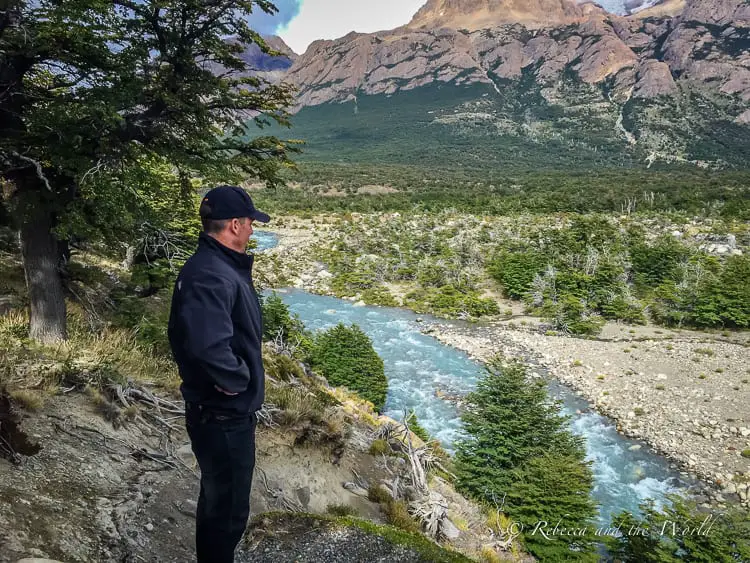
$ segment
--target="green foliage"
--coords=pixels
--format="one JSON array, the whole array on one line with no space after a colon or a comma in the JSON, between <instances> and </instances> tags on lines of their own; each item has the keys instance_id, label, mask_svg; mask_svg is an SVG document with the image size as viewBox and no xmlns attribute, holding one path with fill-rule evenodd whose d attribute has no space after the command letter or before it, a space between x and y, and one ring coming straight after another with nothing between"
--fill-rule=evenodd
<instances>
[{"instance_id":1,"label":"green foliage","mask_svg":"<svg viewBox=\"0 0 750 563\"><path fill-rule=\"evenodd\" d=\"M398 306L398 302L386 288L382 287L374 287L363 290L361 294L362 300L369 304L390 307L394 307Z\"/></svg>"},{"instance_id":2,"label":"green foliage","mask_svg":"<svg viewBox=\"0 0 750 563\"><path fill-rule=\"evenodd\" d=\"M531 288L535 276L543 271L546 265L545 257L534 251L526 251L516 252L502 251L489 262L487 269L489 274L503 287L506 297L519 300L525 297Z\"/></svg>"},{"instance_id":3,"label":"green foliage","mask_svg":"<svg viewBox=\"0 0 750 563\"><path fill-rule=\"evenodd\" d=\"M357 514L356 509L349 505L343 504L329 504L326 509L327 513L333 516L340 517L356 516Z\"/></svg>"},{"instance_id":4,"label":"green foliage","mask_svg":"<svg viewBox=\"0 0 750 563\"><path fill-rule=\"evenodd\" d=\"M347 387L372 403L379 412L384 409L388 385L383 362L374 349L370 338L356 325L347 327L341 323L334 327L315 336L312 348L311 360L313 368L319 371L331 385Z\"/></svg>"},{"instance_id":5,"label":"green foliage","mask_svg":"<svg viewBox=\"0 0 750 563\"><path fill-rule=\"evenodd\" d=\"M679 265L689 257L689 250L672 236L666 236L657 240L654 244L638 243L630 247L629 251L632 264L632 270L636 285L645 288L655 287L667 281L677 281L679 276Z\"/></svg>"},{"instance_id":6,"label":"green foliage","mask_svg":"<svg viewBox=\"0 0 750 563\"><path fill-rule=\"evenodd\" d=\"M597 334L601 329L604 321L597 315L591 312L586 303L581 299L573 295L564 295L555 303L549 304L542 309L543 313L546 317L551 318L555 329L563 332L577 334Z\"/></svg>"},{"instance_id":7,"label":"green foliage","mask_svg":"<svg viewBox=\"0 0 750 563\"><path fill-rule=\"evenodd\" d=\"M368 492L368 499L373 502L378 503L387 503L393 500L393 498L389 492L381 485L376 483L370 485Z\"/></svg>"},{"instance_id":8,"label":"green foliage","mask_svg":"<svg viewBox=\"0 0 750 563\"><path fill-rule=\"evenodd\" d=\"M387 441L383 439L377 439L372 442L368 451L371 455L375 456L379 456L384 454L388 454L392 452L391 448Z\"/></svg>"},{"instance_id":9,"label":"green foliage","mask_svg":"<svg viewBox=\"0 0 750 563\"><path fill-rule=\"evenodd\" d=\"M499 314L500 310L498 304L490 299L481 298L476 291L463 291L452 285L446 285L438 288L419 289L408 293L405 297L405 305L419 311L425 310L437 314L455 318L461 318L472 317L476 318L489 315Z\"/></svg>"},{"instance_id":10,"label":"green foliage","mask_svg":"<svg viewBox=\"0 0 750 563\"><path fill-rule=\"evenodd\" d=\"M302 322L297 315L292 315L288 307L275 291L261 300L263 319L263 340L273 340L280 336L285 343L294 337L305 338L305 330Z\"/></svg>"},{"instance_id":11,"label":"green foliage","mask_svg":"<svg viewBox=\"0 0 750 563\"><path fill-rule=\"evenodd\" d=\"M0 112L5 118L0 129L0 181L3 185L3 216L13 217L15 227L32 226L42 234L31 239L32 253L48 254L43 260L56 261L54 241L75 239L111 243L116 254L129 244L148 258L151 252L170 259L185 241L172 236L186 209L194 209L195 191L199 183L238 182L250 176L276 186L281 169L292 165L288 157L296 146L265 135L246 140L247 133L274 122L285 126L293 93L288 85L275 85L247 73L248 65L240 55L253 43L268 51L263 39L249 27L250 15L262 11L272 13L275 7L267 0L235 0L219 3L167 0L65 1L41 0L37 2L13 2L5 8L0 39L0 70L6 94L0 98ZM65 335L64 317L50 320L59 336ZM209 60L227 70L218 74L204 62ZM55 303L56 318L64 309L64 303ZM36 317L36 303L32 303L32 325ZM45 282L59 287L59 278ZM36 262L26 262L26 268L36 268ZM35 280L42 272L27 272Z\"/></svg>"},{"instance_id":12,"label":"green foliage","mask_svg":"<svg viewBox=\"0 0 750 563\"><path fill-rule=\"evenodd\" d=\"M418 521L409 514L408 507L406 501L400 500L392 500L382 505L388 523L393 526L407 532L416 534L421 532L421 527Z\"/></svg>"},{"instance_id":13,"label":"green foliage","mask_svg":"<svg viewBox=\"0 0 750 563\"><path fill-rule=\"evenodd\" d=\"M606 540L610 552L615 559L628 563L669 563L681 561L690 561L710 563L731 563L739 561L750 561L750 520L746 509L737 507L721 514L699 511L694 503L675 495L670 498L671 504L658 512L652 502L646 502L639 507L643 517L637 518L626 512L619 515L613 520L613 526L620 529L621 537L608 536Z\"/></svg>"},{"instance_id":14,"label":"green foliage","mask_svg":"<svg viewBox=\"0 0 750 563\"><path fill-rule=\"evenodd\" d=\"M498 360L487 366L487 373L467 399L468 407L462 418L468 437L457 444L455 464L458 485L461 491L481 501L496 502L506 497L504 512L512 519L524 525L524 541L532 554L545 560L592 560L592 537L556 536L551 541L531 534L538 520L555 523L561 521L566 528L582 528L590 524L596 513L596 506L590 496L593 479L589 465L584 461L585 453L582 439L571 434L566 425L566 418L559 415L559 405L549 404L544 382L528 382L526 368L520 364L503 364Z\"/></svg>"},{"instance_id":15,"label":"green foliage","mask_svg":"<svg viewBox=\"0 0 750 563\"><path fill-rule=\"evenodd\" d=\"M408 425L410 430L417 436L426 443L430 442L431 438L429 434L420 424L417 418L416 412L412 409L407 416L406 421Z\"/></svg>"}]
</instances>

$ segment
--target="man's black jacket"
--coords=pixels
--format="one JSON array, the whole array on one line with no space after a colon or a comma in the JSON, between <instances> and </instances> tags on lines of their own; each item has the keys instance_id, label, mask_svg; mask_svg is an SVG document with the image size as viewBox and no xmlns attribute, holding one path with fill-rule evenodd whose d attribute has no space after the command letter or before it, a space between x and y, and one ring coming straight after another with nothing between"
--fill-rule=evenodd
<instances>
[{"instance_id":1,"label":"man's black jacket","mask_svg":"<svg viewBox=\"0 0 750 563\"><path fill-rule=\"evenodd\" d=\"M197 252L186 262L177 279L173 294L168 331L171 348L183 382L181 388L185 401L197 403L209 408L243 414L257 411L264 401L264 372L262 358L262 315L259 300L252 281L253 256L231 250L203 232L200 236ZM229 396L216 390L215 385L237 396Z\"/></svg>"}]
</instances>

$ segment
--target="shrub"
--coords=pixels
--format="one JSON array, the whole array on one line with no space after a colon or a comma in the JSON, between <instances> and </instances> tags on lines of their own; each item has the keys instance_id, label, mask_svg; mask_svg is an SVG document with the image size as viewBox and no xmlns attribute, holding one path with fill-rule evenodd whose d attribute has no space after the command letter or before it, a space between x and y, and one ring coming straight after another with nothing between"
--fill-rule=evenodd
<instances>
[{"instance_id":1,"label":"shrub","mask_svg":"<svg viewBox=\"0 0 750 563\"><path fill-rule=\"evenodd\" d=\"M375 439L371 444L369 449L369 453L374 456L378 456L391 453L391 448L387 441L383 439Z\"/></svg>"},{"instance_id":2,"label":"shrub","mask_svg":"<svg viewBox=\"0 0 750 563\"><path fill-rule=\"evenodd\" d=\"M387 503L393 500L393 498L391 495L382 485L373 483L368 490L368 499L373 502L378 503Z\"/></svg>"},{"instance_id":3,"label":"shrub","mask_svg":"<svg viewBox=\"0 0 750 563\"><path fill-rule=\"evenodd\" d=\"M645 288L655 287L667 281L678 281L679 273L679 265L688 258L690 253L688 249L671 236L666 236L659 239L651 246L641 243L631 246L630 255L635 282L639 286Z\"/></svg>"},{"instance_id":4,"label":"shrub","mask_svg":"<svg viewBox=\"0 0 750 563\"><path fill-rule=\"evenodd\" d=\"M273 386L268 386L266 392L267 402L282 410L280 424L292 426L305 421L309 421L319 425L324 419L325 406L316 395L305 388L284 385L279 387Z\"/></svg>"},{"instance_id":5,"label":"shrub","mask_svg":"<svg viewBox=\"0 0 750 563\"><path fill-rule=\"evenodd\" d=\"M388 523L396 527L411 533L421 533L421 526L410 514L408 510L408 506L406 502L402 500L397 501L393 499L381 506L383 509Z\"/></svg>"},{"instance_id":6,"label":"shrub","mask_svg":"<svg viewBox=\"0 0 750 563\"><path fill-rule=\"evenodd\" d=\"M385 287L377 286L365 290L361 292L362 300L369 304L378 305L388 307L395 307L399 305L395 298Z\"/></svg>"},{"instance_id":7,"label":"shrub","mask_svg":"<svg viewBox=\"0 0 750 563\"><path fill-rule=\"evenodd\" d=\"M741 452L741 456L745 458L750 458L750 449L746 449Z\"/></svg>"},{"instance_id":8,"label":"shrub","mask_svg":"<svg viewBox=\"0 0 750 563\"><path fill-rule=\"evenodd\" d=\"M407 416L406 421L408 425L410 430L417 436L426 443L431 440L429 433L421 426L417 418L415 411L412 409Z\"/></svg>"},{"instance_id":9,"label":"shrub","mask_svg":"<svg viewBox=\"0 0 750 563\"><path fill-rule=\"evenodd\" d=\"M599 333L604 323L603 319L588 309L584 301L572 295L564 295L556 304L546 307L544 312L548 319L551 320L555 329L564 332L582 335L590 334L591 335Z\"/></svg>"},{"instance_id":10,"label":"shrub","mask_svg":"<svg viewBox=\"0 0 750 563\"><path fill-rule=\"evenodd\" d=\"M295 335L303 336L304 330L304 326L297 315L291 315L289 308L277 293L273 293L262 299L263 329L263 336L264 340L273 340L280 335L285 342L289 340L290 336Z\"/></svg>"},{"instance_id":11,"label":"shrub","mask_svg":"<svg viewBox=\"0 0 750 563\"><path fill-rule=\"evenodd\" d=\"M356 509L355 509L349 505L343 504L329 504L326 509L326 512L334 516L340 517L355 516L357 513Z\"/></svg>"},{"instance_id":12,"label":"shrub","mask_svg":"<svg viewBox=\"0 0 750 563\"><path fill-rule=\"evenodd\" d=\"M613 559L628 563L653 562L676 563L680 561L700 561L722 563L731 563L750 560L750 521L744 508L736 508L722 514L712 514L698 510L694 503L674 495L670 497L671 504L661 511L657 511L652 500L641 504L640 510L643 516L638 519L626 511L614 518L613 525L624 531L638 526L646 532L639 534L623 534L619 537L608 536L605 541ZM707 533L683 533L683 530L697 530L710 526Z\"/></svg>"},{"instance_id":13,"label":"shrub","mask_svg":"<svg viewBox=\"0 0 750 563\"><path fill-rule=\"evenodd\" d=\"M315 336L312 351L312 364L328 381L331 385L348 387L373 404L379 412L384 409L387 392L387 379L385 375L383 362L374 349L370 339L356 324L349 327L340 324Z\"/></svg>"},{"instance_id":14,"label":"shrub","mask_svg":"<svg viewBox=\"0 0 750 563\"><path fill-rule=\"evenodd\" d=\"M12 400L23 408L29 411L39 411L44 405L44 398L40 393L23 389L11 390L9 394Z\"/></svg>"},{"instance_id":15,"label":"shrub","mask_svg":"<svg viewBox=\"0 0 750 563\"><path fill-rule=\"evenodd\" d=\"M543 255L534 251L513 252L501 251L487 264L487 270L491 277L500 284L506 297L519 300L523 298L528 292L536 275L542 271L546 265L546 261Z\"/></svg>"},{"instance_id":16,"label":"shrub","mask_svg":"<svg viewBox=\"0 0 750 563\"><path fill-rule=\"evenodd\" d=\"M467 397L468 406L462 417L468 437L457 443L455 455L457 483L461 491L481 501L496 501L506 496L505 512L512 519L524 525L524 540L529 551L541 560L559 561L568 560L593 560L592 537L557 537L552 541L530 534L539 520L556 523L561 520L566 527L583 528L596 514L596 507L590 496L593 479L589 464L585 462L585 451L582 438L574 436L567 428L567 419L559 415L559 405L549 403L545 385L540 381L528 381L526 368L518 363L505 364L495 361L488 365L486 375L479 383L476 390Z\"/></svg>"}]
</instances>

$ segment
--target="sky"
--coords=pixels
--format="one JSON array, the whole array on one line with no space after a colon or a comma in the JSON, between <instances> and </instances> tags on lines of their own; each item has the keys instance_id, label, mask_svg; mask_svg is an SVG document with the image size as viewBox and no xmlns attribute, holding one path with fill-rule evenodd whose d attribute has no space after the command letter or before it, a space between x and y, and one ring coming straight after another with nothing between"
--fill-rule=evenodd
<instances>
[{"instance_id":1,"label":"sky","mask_svg":"<svg viewBox=\"0 0 750 563\"><path fill-rule=\"evenodd\" d=\"M279 12L273 17L258 14L251 18L251 23L256 30L264 34L278 34L297 54L302 54L310 43L317 39L335 39L343 36L352 31L368 33L396 28L409 22L413 16L426 0L328 0L274 0Z\"/></svg>"},{"instance_id":2,"label":"sky","mask_svg":"<svg viewBox=\"0 0 750 563\"><path fill-rule=\"evenodd\" d=\"M279 11L274 17L261 12L251 17L251 23L256 30L265 35L277 34L298 54L304 53L310 43L317 39L337 39L353 31L368 33L395 28L408 23L413 16L427 0L273 0ZM622 12L624 0L598 0L598 3L613 12Z\"/></svg>"}]
</instances>

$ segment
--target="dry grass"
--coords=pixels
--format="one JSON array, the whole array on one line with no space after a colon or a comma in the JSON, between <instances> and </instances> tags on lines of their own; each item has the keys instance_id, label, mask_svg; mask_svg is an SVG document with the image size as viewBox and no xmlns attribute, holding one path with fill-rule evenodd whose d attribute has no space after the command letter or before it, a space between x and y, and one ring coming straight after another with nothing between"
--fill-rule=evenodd
<instances>
[{"instance_id":1,"label":"dry grass","mask_svg":"<svg viewBox=\"0 0 750 563\"><path fill-rule=\"evenodd\" d=\"M22 408L28 411L39 411L44 405L45 399L44 395L40 392L23 389L9 390L9 395L13 402Z\"/></svg>"},{"instance_id":2,"label":"dry grass","mask_svg":"<svg viewBox=\"0 0 750 563\"><path fill-rule=\"evenodd\" d=\"M293 426L305 421L310 421L318 423L322 423L325 409L318 399L307 388L284 385L278 386L267 386L266 393L266 402L281 409L281 418L278 422L284 425Z\"/></svg>"},{"instance_id":3,"label":"dry grass","mask_svg":"<svg viewBox=\"0 0 750 563\"><path fill-rule=\"evenodd\" d=\"M381 506L385 514L387 522L395 527L399 528L408 532L417 534L422 532L421 526L411 515L408 510L408 506L406 502L402 500L391 500Z\"/></svg>"},{"instance_id":4,"label":"dry grass","mask_svg":"<svg viewBox=\"0 0 750 563\"><path fill-rule=\"evenodd\" d=\"M138 343L133 333L126 330L106 328L96 335L82 326L78 311L73 306L69 319L69 340L53 345L41 345L28 339L28 315L24 312L13 312L0 318L0 379L12 387L51 390L63 385L84 387L88 384L98 387L115 382L123 383L129 380L142 383L159 385L169 389L176 389L179 383L176 367L170 359L153 355Z\"/></svg>"},{"instance_id":5,"label":"dry grass","mask_svg":"<svg viewBox=\"0 0 750 563\"><path fill-rule=\"evenodd\" d=\"M501 563L503 560L492 546L487 545L483 546L479 554L479 561L482 563Z\"/></svg>"},{"instance_id":6,"label":"dry grass","mask_svg":"<svg viewBox=\"0 0 750 563\"><path fill-rule=\"evenodd\" d=\"M385 454L391 454L392 450L386 439L375 439L371 444L369 449L369 453L374 456L379 456Z\"/></svg>"}]
</instances>

